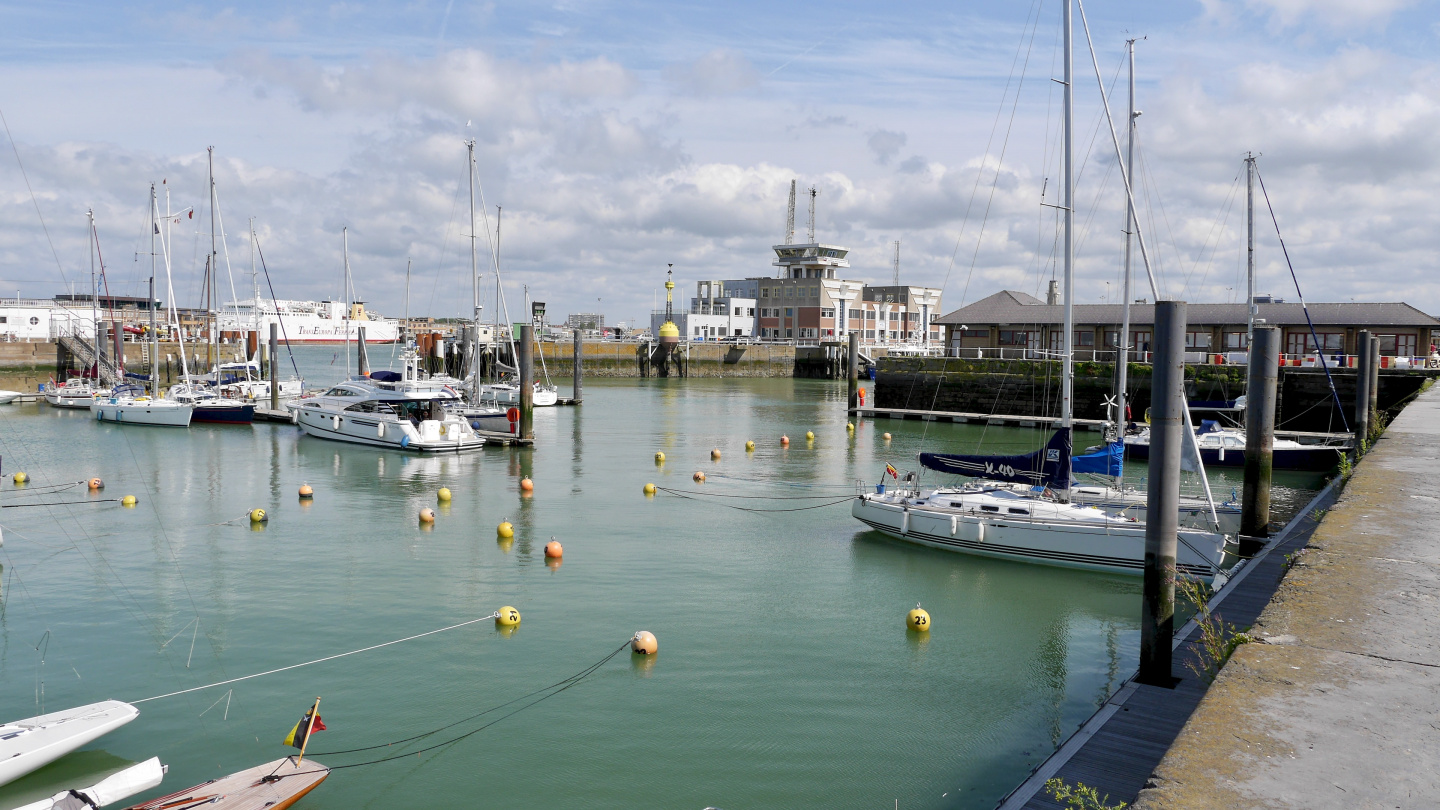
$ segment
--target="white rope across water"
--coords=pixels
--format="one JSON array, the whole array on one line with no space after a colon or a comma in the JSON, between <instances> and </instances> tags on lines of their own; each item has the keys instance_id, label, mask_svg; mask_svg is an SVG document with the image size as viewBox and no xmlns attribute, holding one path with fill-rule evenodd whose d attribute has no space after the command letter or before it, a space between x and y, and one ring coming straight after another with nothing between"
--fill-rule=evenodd
<instances>
[{"instance_id":1,"label":"white rope across water","mask_svg":"<svg viewBox=\"0 0 1440 810\"><path fill-rule=\"evenodd\" d=\"M480 622L499 618L499 612L486 616L449 626L351 651L249 675L176 691L138 700L128 701L133 704L147 702L180 695L287 671L333 660L444 632Z\"/></svg>"}]
</instances>

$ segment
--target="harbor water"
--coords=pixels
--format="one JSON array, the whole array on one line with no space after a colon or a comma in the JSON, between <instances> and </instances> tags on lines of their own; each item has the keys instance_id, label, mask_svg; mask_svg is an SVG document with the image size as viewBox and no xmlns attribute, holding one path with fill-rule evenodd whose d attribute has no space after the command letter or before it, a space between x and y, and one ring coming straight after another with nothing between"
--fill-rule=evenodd
<instances>
[{"instance_id":1,"label":"harbor water","mask_svg":"<svg viewBox=\"0 0 1440 810\"><path fill-rule=\"evenodd\" d=\"M133 701L296 664L457 624L513 604L524 618L512 634L484 621L336 660L139 704L140 718L77 754L0 791L0 809L35 799L67 778L158 755L170 768L160 795L293 753L281 740L318 695L325 726L306 755L331 767L397 756L390 762L337 770L298 806L312 810L433 806L636 808L990 808L1134 670L1138 651L1139 579L988 560L907 545L866 530L848 514L858 481L877 483L887 462L909 470L919 449L1025 451L1044 442L1038 431L893 420L863 421L847 434L843 383L784 379L587 380L583 406L536 409L534 449L498 448L461 456L425 457L304 437L290 424L169 429L94 423L87 414L31 403L0 407L4 544L0 551L0 719L10 720L109 698ZM573 687L511 715L526 700L412 742L352 754L326 755L421 735L559 681L604 658L640 629L658 636L657 656L618 655ZM332 349L300 351L301 368L313 388L344 374ZM1277 508L1295 510L1321 482L1318 476L1277 474ZM907 632L903 617L918 602L933 616L931 633ZM1218 473L1213 484L1222 499L1239 486L1238 472ZM107 483L101 493L58 486L97 476ZM552 536L564 545L563 561L548 564L542 550ZM416 521L425 506L439 512L432 529ZM264 508L269 523L252 527L247 511ZM497 523L514 523L514 540L497 539ZM452 745L414 753L497 721ZM370 350L375 367L386 365L388 347ZM130 493L140 498L134 509L109 501ZM307 482L316 493L308 504L295 494ZM17 488L9 475L24 470L31 483ZM518 487L526 475L536 483L529 498Z\"/></svg>"}]
</instances>

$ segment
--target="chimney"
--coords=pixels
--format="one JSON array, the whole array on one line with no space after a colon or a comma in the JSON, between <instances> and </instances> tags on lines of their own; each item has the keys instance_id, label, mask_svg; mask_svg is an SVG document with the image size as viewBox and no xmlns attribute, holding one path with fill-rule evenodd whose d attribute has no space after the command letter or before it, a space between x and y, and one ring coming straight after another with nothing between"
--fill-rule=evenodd
<instances>
[{"instance_id":1,"label":"chimney","mask_svg":"<svg viewBox=\"0 0 1440 810\"><path fill-rule=\"evenodd\" d=\"M1052 279L1049 283L1047 292L1046 305L1056 305L1060 303L1059 299L1058 282Z\"/></svg>"}]
</instances>

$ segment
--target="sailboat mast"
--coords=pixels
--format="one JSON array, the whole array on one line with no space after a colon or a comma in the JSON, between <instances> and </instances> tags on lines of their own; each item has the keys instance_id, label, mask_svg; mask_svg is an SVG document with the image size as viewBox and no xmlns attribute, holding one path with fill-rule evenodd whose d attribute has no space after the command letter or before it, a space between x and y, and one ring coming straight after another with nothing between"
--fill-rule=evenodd
<instances>
[{"instance_id":1,"label":"sailboat mast","mask_svg":"<svg viewBox=\"0 0 1440 810\"><path fill-rule=\"evenodd\" d=\"M1063 50L1064 68L1063 91L1063 167L1062 174L1064 191L1063 210L1064 329L1062 355L1062 403L1061 428L1072 428L1073 410L1073 388L1074 292L1073 269L1074 248L1073 241L1073 147L1072 130L1073 126L1072 25L1072 0L1063 0Z\"/></svg>"},{"instance_id":2,"label":"sailboat mast","mask_svg":"<svg viewBox=\"0 0 1440 810\"><path fill-rule=\"evenodd\" d=\"M149 285L149 326L151 334L152 348L151 397L158 399L158 375L154 373L154 358L158 351L158 336L155 323L155 309L156 305L154 288L157 265L157 259L155 249L155 237L158 232L157 201L155 185L151 183L151 209L150 252L152 259L152 269Z\"/></svg>"},{"instance_id":3,"label":"sailboat mast","mask_svg":"<svg viewBox=\"0 0 1440 810\"><path fill-rule=\"evenodd\" d=\"M92 290L92 326L94 330L95 364L93 371L94 375L94 382L98 384L101 360L103 355L103 350L98 312L98 283L96 274L95 255L98 243L93 212L93 208L87 210L87 217L89 225L91 248L90 255Z\"/></svg>"},{"instance_id":4,"label":"sailboat mast","mask_svg":"<svg viewBox=\"0 0 1440 810\"><path fill-rule=\"evenodd\" d=\"M471 139L466 142L468 155L467 170L470 210L471 271L473 300L472 305L472 324L471 343L467 348L470 370L472 374L471 396L474 403L479 401L480 383L477 363L481 309L479 295L475 194L475 159L474 154L475 140Z\"/></svg>"},{"instance_id":5,"label":"sailboat mast","mask_svg":"<svg viewBox=\"0 0 1440 810\"><path fill-rule=\"evenodd\" d=\"M343 268L342 294L345 300L345 309L342 315L342 326L344 330L345 346L345 373L348 380L350 364L349 350L350 346L350 268L348 262L348 226L342 229L342 246Z\"/></svg>"},{"instance_id":6,"label":"sailboat mast","mask_svg":"<svg viewBox=\"0 0 1440 810\"><path fill-rule=\"evenodd\" d=\"M219 382L219 347L218 320L214 304L214 290L218 276L216 241L216 191L213 170L213 146L208 146L207 151L207 163L209 183L210 230L211 252L208 261L210 269L210 278L208 302L208 314L210 321L210 344L206 347L212 358L216 386Z\"/></svg>"},{"instance_id":7,"label":"sailboat mast","mask_svg":"<svg viewBox=\"0 0 1440 810\"><path fill-rule=\"evenodd\" d=\"M1127 214L1125 232L1124 267L1122 286L1123 316L1117 343L1117 374L1116 393L1117 413L1115 421L1120 427L1122 435L1126 420L1130 322L1130 307L1132 299L1132 233L1134 229L1135 212L1132 199L1127 194ZM1135 107L1134 47L1136 40L1132 38L1126 41L1129 64L1129 113L1127 133L1127 177L1133 177L1134 144L1137 114Z\"/></svg>"},{"instance_id":8,"label":"sailboat mast","mask_svg":"<svg viewBox=\"0 0 1440 810\"><path fill-rule=\"evenodd\" d=\"M1247 308L1248 315L1247 330L1247 352L1253 336L1257 307L1255 303L1254 228L1254 207L1253 186L1255 166L1255 158L1253 153L1248 153L1246 158L1247 196Z\"/></svg>"}]
</instances>

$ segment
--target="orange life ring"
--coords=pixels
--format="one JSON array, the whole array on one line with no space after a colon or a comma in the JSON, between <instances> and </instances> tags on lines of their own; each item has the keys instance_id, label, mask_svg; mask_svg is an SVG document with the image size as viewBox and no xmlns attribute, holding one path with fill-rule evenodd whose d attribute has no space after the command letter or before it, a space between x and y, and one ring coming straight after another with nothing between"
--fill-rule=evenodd
<instances>
[{"instance_id":1,"label":"orange life ring","mask_svg":"<svg viewBox=\"0 0 1440 810\"><path fill-rule=\"evenodd\" d=\"M506 417L509 422L518 422L520 415L519 409L515 407L511 407L506 412Z\"/></svg>"}]
</instances>

